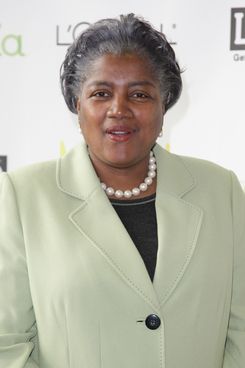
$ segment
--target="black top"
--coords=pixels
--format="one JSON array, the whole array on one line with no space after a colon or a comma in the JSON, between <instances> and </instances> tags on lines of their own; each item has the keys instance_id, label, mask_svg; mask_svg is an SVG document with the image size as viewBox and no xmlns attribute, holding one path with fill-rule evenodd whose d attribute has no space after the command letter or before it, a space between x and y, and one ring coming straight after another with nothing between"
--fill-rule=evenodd
<instances>
[{"instance_id":1,"label":"black top","mask_svg":"<svg viewBox=\"0 0 245 368\"><path fill-rule=\"evenodd\" d=\"M147 270L152 281L154 276L156 264L158 243L157 232L157 226L155 204L155 194L141 199L125 200L111 199L110 201L129 234L131 238L138 250L145 264Z\"/></svg>"}]
</instances>

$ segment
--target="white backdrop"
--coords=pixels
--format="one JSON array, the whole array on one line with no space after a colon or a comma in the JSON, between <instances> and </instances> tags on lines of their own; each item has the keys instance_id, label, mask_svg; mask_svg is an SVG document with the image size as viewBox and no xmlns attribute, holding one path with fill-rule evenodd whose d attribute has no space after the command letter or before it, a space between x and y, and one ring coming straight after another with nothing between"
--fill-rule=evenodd
<instances>
[{"instance_id":1,"label":"white backdrop","mask_svg":"<svg viewBox=\"0 0 245 368\"><path fill-rule=\"evenodd\" d=\"M185 71L183 75L184 89L180 100L165 116L164 136L159 143L176 153L199 157L210 160L235 171L241 181L245 184L245 146L244 142L245 132L244 88L245 84L245 2L240 0L232 1L217 0L210 2L203 0L153 0L149 3L137 0L125 0L121 2L94 0L87 1L75 0L64 1L10 0L4 2L0 0L0 155L8 157L8 171L36 161L41 161L57 157L60 153L60 147L69 149L81 139L77 130L76 116L68 111L59 88L59 69L64 57L68 43L72 42L73 38L86 24L102 18L133 12L146 18L157 28L162 30L173 44L180 64Z\"/></svg>"}]
</instances>

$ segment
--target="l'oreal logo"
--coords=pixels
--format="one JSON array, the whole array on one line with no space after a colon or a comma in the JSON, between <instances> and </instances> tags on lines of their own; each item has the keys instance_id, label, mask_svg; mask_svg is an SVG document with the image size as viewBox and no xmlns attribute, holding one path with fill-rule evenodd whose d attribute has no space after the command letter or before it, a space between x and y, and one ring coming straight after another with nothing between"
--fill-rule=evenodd
<instances>
[{"instance_id":1,"label":"l'oreal logo","mask_svg":"<svg viewBox=\"0 0 245 368\"><path fill-rule=\"evenodd\" d=\"M74 40L78 37L80 33L84 31L90 24L91 23L84 21L82 21L74 25L70 24L66 26L62 25L57 25L56 28L56 45L61 46L68 46L72 44ZM170 30L172 31L176 29L176 25L174 22L171 26ZM160 24L160 31L163 32L163 24ZM170 41L170 44L175 45L178 43L174 41Z\"/></svg>"},{"instance_id":2,"label":"l'oreal logo","mask_svg":"<svg viewBox=\"0 0 245 368\"><path fill-rule=\"evenodd\" d=\"M230 48L232 50L245 50L245 8L232 8L231 11L231 29Z\"/></svg>"}]
</instances>

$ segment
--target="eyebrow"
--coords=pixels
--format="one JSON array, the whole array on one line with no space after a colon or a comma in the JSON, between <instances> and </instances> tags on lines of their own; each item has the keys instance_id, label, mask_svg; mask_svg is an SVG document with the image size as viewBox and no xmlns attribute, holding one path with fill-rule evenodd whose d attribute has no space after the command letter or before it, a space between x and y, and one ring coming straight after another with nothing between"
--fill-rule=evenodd
<instances>
[{"instance_id":1,"label":"eyebrow","mask_svg":"<svg viewBox=\"0 0 245 368\"><path fill-rule=\"evenodd\" d=\"M129 83L128 82L128 87L141 86L147 86L147 85L155 88L156 87L155 84L147 80L142 80L138 81L133 81ZM111 87L113 84L107 81L99 80L95 80L88 84L88 87L93 86L106 86Z\"/></svg>"}]
</instances>

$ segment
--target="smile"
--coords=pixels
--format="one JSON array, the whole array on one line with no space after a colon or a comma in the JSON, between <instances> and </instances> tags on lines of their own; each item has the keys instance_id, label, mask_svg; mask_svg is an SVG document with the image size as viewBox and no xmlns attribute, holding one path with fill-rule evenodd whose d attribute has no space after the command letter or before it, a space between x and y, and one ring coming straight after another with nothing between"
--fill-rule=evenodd
<instances>
[{"instance_id":1,"label":"smile","mask_svg":"<svg viewBox=\"0 0 245 368\"><path fill-rule=\"evenodd\" d=\"M109 139L115 142L125 142L129 140L133 134L134 132L135 134L136 130L130 128L124 127L118 127L114 128L114 127L106 130L106 134L108 135Z\"/></svg>"}]
</instances>

